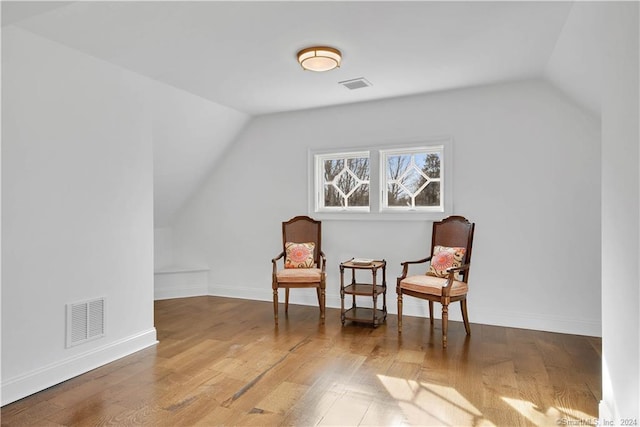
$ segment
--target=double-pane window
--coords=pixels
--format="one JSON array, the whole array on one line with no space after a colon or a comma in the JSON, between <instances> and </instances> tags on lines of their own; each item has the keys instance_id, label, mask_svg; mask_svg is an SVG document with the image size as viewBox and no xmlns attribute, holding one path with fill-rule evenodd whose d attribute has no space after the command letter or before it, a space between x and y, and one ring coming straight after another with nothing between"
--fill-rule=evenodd
<instances>
[{"instance_id":1,"label":"double-pane window","mask_svg":"<svg viewBox=\"0 0 640 427\"><path fill-rule=\"evenodd\" d=\"M313 177L310 189L310 212L325 213L325 218L382 219L438 218L451 210L451 163L448 139L436 142L402 147L372 149L365 151L356 151L312 153Z\"/></svg>"}]
</instances>

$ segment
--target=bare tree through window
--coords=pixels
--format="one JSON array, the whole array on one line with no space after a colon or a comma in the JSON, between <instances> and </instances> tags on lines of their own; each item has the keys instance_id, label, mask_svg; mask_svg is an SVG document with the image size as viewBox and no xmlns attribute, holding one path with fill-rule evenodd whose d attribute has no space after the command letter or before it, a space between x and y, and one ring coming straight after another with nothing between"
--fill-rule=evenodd
<instances>
[{"instance_id":1,"label":"bare tree through window","mask_svg":"<svg viewBox=\"0 0 640 427\"><path fill-rule=\"evenodd\" d=\"M387 151L383 156L386 172L386 207L415 209L416 208L441 207L441 165L442 149L425 149L423 150L409 150Z\"/></svg>"},{"instance_id":2,"label":"bare tree through window","mask_svg":"<svg viewBox=\"0 0 640 427\"><path fill-rule=\"evenodd\" d=\"M333 218L338 218L344 214L357 218L393 218L400 215L435 218L450 208L449 196L450 186L445 184L445 164L447 176L451 174L450 157L445 161L445 155L449 141L443 139L441 143L431 143L353 151L314 153L312 159L314 167L309 201L311 208L320 213L325 213Z\"/></svg>"},{"instance_id":3,"label":"bare tree through window","mask_svg":"<svg viewBox=\"0 0 640 427\"><path fill-rule=\"evenodd\" d=\"M352 157L346 156L342 158L323 159L324 174L323 178L324 196L324 207L337 208L360 207L369 207L369 189L370 171L369 158L364 156Z\"/></svg>"}]
</instances>

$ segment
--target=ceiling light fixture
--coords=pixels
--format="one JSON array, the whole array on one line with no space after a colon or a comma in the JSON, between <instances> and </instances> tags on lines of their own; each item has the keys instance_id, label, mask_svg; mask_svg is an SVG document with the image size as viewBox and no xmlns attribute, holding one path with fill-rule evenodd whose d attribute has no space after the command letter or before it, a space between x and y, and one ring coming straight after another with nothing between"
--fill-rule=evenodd
<instances>
[{"instance_id":1,"label":"ceiling light fixture","mask_svg":"<svg viewBox=\"0 0 640 427\"><path fill-rule=\"evenodd\" d=\"M334 48L323 46L312 47L306 48L298 52L297 57L299 62L303 69L318 72L328 71L340 66L342 57L340 51Z\"/></svg>"}]
</instances>

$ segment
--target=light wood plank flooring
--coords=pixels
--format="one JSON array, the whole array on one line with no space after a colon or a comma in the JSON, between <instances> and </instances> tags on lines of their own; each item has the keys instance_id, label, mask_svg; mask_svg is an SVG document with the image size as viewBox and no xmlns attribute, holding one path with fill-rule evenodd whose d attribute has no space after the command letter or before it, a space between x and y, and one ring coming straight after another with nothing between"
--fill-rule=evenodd
<instances>
[{"instance_id":1,"label":"light wood plank flooring","mask_svg":"<svg viewBox=\"0 0 640 427\"><path fill-rule=\"evenodd\" d=\"M341 327L339 310L327 309L326 325L320 326L318 308L292 305L286 318L281 304L280 327L274 327L272 303L215 297L196 297L155 302L155 313L159 344L1 408L2 426L112 425L187 426L239 425L354 426L414 425L499 426L557 425L564 420L588 421L596 417L601 393L601 339L594 338L472 324L472 335L467 338L462 323L450 322L448 349L442 349L440 321L431 331L428 319L405 316L402 337L397 334L397 318L392 315L379 328L349 323Z\"/></svg>"}]
</instances>

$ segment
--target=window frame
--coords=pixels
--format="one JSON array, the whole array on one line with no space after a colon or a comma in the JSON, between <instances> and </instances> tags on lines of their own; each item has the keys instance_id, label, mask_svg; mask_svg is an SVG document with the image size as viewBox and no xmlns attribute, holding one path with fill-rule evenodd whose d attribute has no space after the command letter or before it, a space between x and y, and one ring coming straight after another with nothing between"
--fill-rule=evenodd
<instances>
[{"instance_id":1,"label":"window frame","mask_svg":"<svg viewBox=\"0 0 640 427\"><path fill-rule=\"evenodd\" d=\"M408 147L379 150L380 184L380 212L406 212L443 213L445 210L445 201L447 198L445 192L447 188L448 180L444 179L447 168L445 163L446 159L444 152L444 145L440 144L433 144L417 147ZM440 154L440 175L437 180L440 184L440 204L437 206L388 206L389 181L387 177L387 165L389 157L397 155L407 155L424 154L436 153Z\"/></svg>"},{"instance_id":2,"label":"window frame","mask_svg":"<svg viewBox=\"0 0 640 427\"><path fill-rule=\"evenodd\" d=\"M438 221L452 214L453 210L453 143L451 137L439 137L408 140L391 144L363 144L357 147L325 149L308 149L308 215L320 220L381 220L410 221L419 220ZM383 207L383 176L386 172L386 165L382 163L382 153L404 150L430 149L437 146L442 147L441 170L441 186L442 208L437 210L431 209L423 209L409 210L401 208L388 209ZM318 209L318 197L324 197L322 184L322 180L318 180L318 158L324 158L329 159L331 155L357 154L369 152L369 211L353 208L346 210L340 208Z\"/></svg>"},{"instance_id":3,"label":"window frame","mask_svg":"<svg viewBox=\"0 0 640 427\"><path fill-rule=\"evenodd\" d=\"M353 151L322 153L316 153L314 156L314 165L313 172L315 180L314 193L315 204L314 213L320 213L339 212L343 213L348 212L352 212L367 213L371 211L371 172L372 168L370 150ZM337 160L344 159L346 168L346 160L354 158L364 158L365 156L369 161L369 206L324 206L324 162L328 160Z\"/></svg>"}]
</instances>

